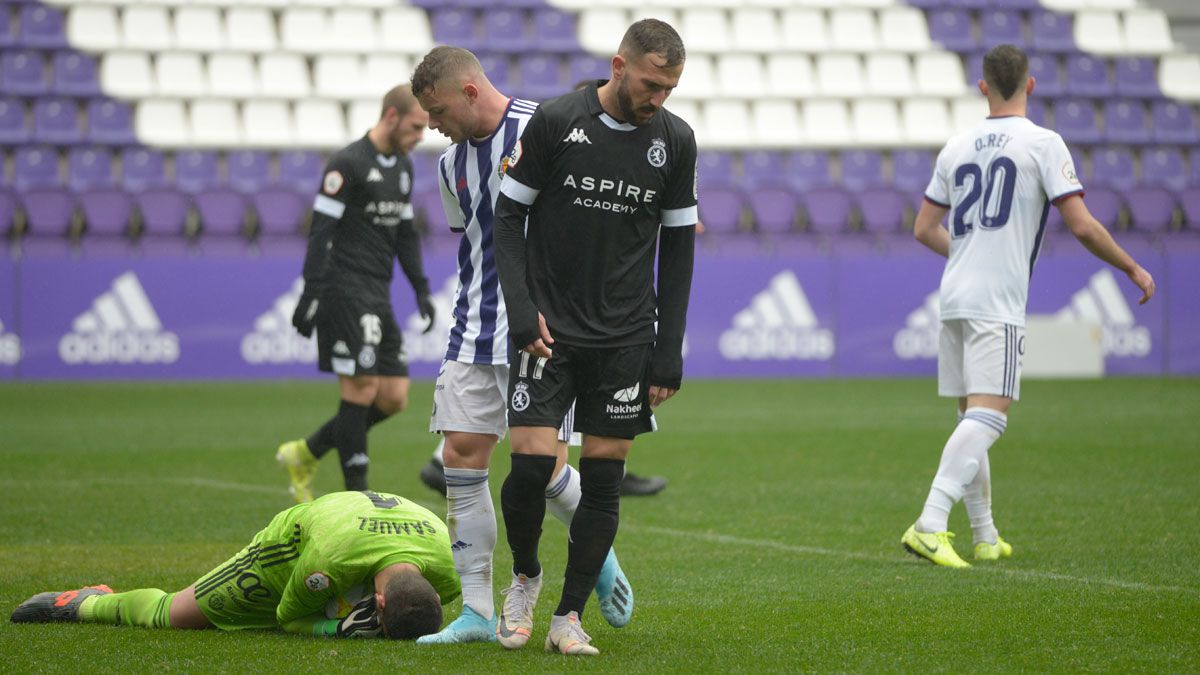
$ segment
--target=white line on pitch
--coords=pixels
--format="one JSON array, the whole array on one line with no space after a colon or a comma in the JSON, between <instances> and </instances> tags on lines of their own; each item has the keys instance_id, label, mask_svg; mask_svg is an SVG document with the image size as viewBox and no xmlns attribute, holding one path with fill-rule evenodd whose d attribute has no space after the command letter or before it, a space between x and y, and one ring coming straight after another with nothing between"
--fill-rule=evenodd
<instances>
[{"instance_id":1,"label":"white line on pitch","mask_svg":"<svg viewBox=\"0 0 1200 675\"><path fill-rule=\"evenodd\" d=\"M901 556L893 557L804 545L797 545L765 539L754 539L709 532L688 531L654 526L623 524L622 528L636 531L682 538L695 539L721 544L771 549L783 552L879 562L893 562ZM1108 586L1120 589L1153 592L1170 592L1200 595L1200 589L1189 587L1151 584L1104 578L1083 577L1053 572L1023 569L1016 569L977 565L973 569L1019 577Z\"/></svg>"}]
</instances>

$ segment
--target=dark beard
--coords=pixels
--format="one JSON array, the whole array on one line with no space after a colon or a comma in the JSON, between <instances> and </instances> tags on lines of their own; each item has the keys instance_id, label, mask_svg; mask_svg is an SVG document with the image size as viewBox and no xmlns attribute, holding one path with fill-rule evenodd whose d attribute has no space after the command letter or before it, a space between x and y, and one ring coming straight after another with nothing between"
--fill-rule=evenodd
<instances>
[{"instance_id":1,"label":"dark beard","mask_svg":"<svg viewBox=\"0 0 1200 675\"><path fill-rule=\"evenodd\" d=\"M623 79L619 84L617 90L617 103L625 122L637 126L644 126L649 124L650 120L639 123L637 113L634 108L632 98L629 94L627 86L627 80Z\"/></svg>"}]
</instances>

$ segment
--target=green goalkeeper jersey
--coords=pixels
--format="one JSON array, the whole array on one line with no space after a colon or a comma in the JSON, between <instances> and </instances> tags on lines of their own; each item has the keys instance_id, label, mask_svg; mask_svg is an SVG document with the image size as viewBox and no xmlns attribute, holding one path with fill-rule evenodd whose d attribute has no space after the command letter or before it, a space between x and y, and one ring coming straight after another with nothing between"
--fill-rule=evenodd
<instances>
[{"instance_id":1,"label":"green goalkeeper jersey","mask_svg":"<svg viewBox=\"0 0 1200 675\"><path fill-rule=\"evenodd\" d=\"M332 493L308 503L297 505L277 515L270 524L256 535L250 548L254 550L266 585L272 588L280 599L275 613L280 626L321 611L332 597L341 597L348 589L361 584L371 589L374 576L387 566L399 563L414 564L438 593L444 605L459 596L462 589L454 565L447 528L441 520L427 509L397 495L366 491Z\"/></svg>"}]
</instances>

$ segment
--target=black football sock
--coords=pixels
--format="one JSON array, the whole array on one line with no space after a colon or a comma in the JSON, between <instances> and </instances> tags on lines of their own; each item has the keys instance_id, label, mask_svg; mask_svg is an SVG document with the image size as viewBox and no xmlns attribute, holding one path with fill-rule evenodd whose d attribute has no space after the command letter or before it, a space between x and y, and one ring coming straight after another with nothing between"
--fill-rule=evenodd
<instances>
[{"instance_id":1,"label":"black football sock","mask_svg":"<svg viewBox=\"0 0 1200 675\"><path fill-rule=\"evenodd\" d=\"M306 440L309 451L315 458L320 459L336 446L335 433L335 424L337 419L336 415L328 420ZM388 419L391 415L384 412L372 405L368 413L366 423L368 429L378 423Z\"/></svg>"},{"instance_id":2,"label":"black football sock","mask_svg":"<svg viewBox=\"0 0 1200 675\"><path fill-rule=\"evenodd\" d=\"M624 475L625 461L616 459L582 458L579 464L581 487L581 497L570 527L567 565L562 596L555 615L563 616L574 610L582 615L587 600L595 588L600 572L614 541L618 529L620 500L619 495L621 481Z\"/></svg>"},{"instance_id":3,"label":"black football sock","mask_svg":"<svg viewBox=\"0 0 1200 675\"><path fill-rule=\"evenodd\" d=\"M512 454L511 471L503 484L501 493L502 509L507 532L507 539L513 555L513 572L535 578L542 572L538 556L538 548L545 512L545 490L550 481L557 459L553 456Z\"/></svg>"},{"instance_id":4,"label":"black football sock","mask_svg":"<svg viewBox=\"0 0 1200 675\"><path fill-rule=\"evenodd\" d=\"M343 400L340 404L338 413L333 422L333 433L342 468L346 490L355 491L367 489L367 473L369 462L367 451L367 421L369 408Z\"/></svg>"}]
</instances>

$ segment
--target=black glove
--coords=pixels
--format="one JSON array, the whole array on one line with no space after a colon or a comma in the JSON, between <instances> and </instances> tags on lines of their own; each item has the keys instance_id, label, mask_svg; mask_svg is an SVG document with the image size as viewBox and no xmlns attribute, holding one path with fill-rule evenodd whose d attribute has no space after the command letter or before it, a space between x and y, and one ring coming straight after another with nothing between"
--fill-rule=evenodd
<instances>
[{"instance_id":1,"label":"black glove","mask_svg":"<svg viewBox=\"0 0 1200 675\"><path fill-rule=\"evenodd\" d=\"M354 606L347 616L339 622L336 634L338 638L361 637L377 637L383 632L377 613L374 593L370 593L367 597Z\"/></svg>"},{"instance_id":2,"label":"black glove","mask_svg":"<svg viewBox=\"0 0 1200 675\"><path fill-rule=\"evenodd\" d=\"M431 296L427 295L418 296L417 302L420 316L427 321L427 326L422 333L428 333L433 329L436 315L434 305Z\"/></svg>"},{"instance_id":3,"label":"black glove","mask_svg":"<svg viewBox=\"0 0 1200 675\"><path fill-rule=\"evenodd\" d=\"M307 338L312 336L319 303L319 299L315 293L310 293L307 287L299 301L293 314L291 322L299 334Z\"/></svg>"}]
</instances>

